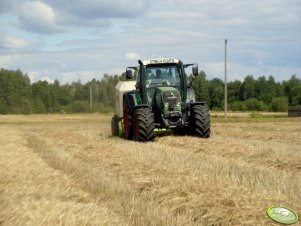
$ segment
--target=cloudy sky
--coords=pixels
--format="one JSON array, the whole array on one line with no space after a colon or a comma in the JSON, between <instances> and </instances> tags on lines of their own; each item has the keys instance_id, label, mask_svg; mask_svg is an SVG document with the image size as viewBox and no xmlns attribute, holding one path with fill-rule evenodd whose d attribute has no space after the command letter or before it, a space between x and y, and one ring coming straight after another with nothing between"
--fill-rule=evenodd
<instances>
[{"instance_id":1,"label":"cloudy sky","mask_svg":"<svg viewBox=\"0 0 301 226\"><path fill-rule=\"evenodd\" d=\"M104 73L113 74L119 74L123 72L126 66L133 66L137 64L137 60L159 57L171 57L180 58L185 63L198 63L200 69L205 71L209 80L215 77L223 79L224 75L224 39L228 38L228 75L230 80L241 79L250 74L256 78L262 75L268 76L273 75L277 81L287 80L294 74L301 79L301 0L246 0L242 1L228 0L118 0L77 0L73 1L53 0L0 0L0 68L13 69L19 68L30 76L32 82L39 80L45 80L52 81L57 78L62 84L79 80L86 82L94 78L100 79Z\"/></svg>"}]
</instances>

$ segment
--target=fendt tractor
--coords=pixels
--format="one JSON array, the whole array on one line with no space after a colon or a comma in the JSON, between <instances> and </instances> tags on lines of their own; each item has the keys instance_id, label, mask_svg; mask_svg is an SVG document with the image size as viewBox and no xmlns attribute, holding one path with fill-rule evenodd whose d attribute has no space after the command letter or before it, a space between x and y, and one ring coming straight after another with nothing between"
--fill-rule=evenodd
<instances>
[{"instance_id":1,"label":"fendt tractor","mask_svg":"<svg viewBox=\"0 0 301 226\"><path fill-rule=\"evenodd\" d=\"M153 141L157 133L173 133L179 135L191 135L206 138L210 137L210 118L209 109L205 106L205 102L196 102L194 90L189 82L184 69L192 65L192 75L198 76L198 64L183 64L180 60L172 58L163 58L140 61L138 66L126 68L126 77L127 81L119 81L115 88L116 114L112 117L111 127L113 136L121 136L128 140L143 141ZM135 76L136 81L132 81Z\"/></svg>"}]
</instances>

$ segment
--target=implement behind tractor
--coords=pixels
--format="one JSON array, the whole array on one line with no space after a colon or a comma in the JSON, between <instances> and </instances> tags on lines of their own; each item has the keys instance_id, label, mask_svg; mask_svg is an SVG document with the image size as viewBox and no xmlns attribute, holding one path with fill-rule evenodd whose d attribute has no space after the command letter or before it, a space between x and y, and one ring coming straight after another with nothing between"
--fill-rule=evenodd
<instances>
[{"instance_id":1,"label":"implement behind tractor","mask_svg":"<svg viewBox=\"0 0 301 226\"><path fill-rule=\"evenodd\" d=\"M183 135L192 135L207 138L210 136L210 116L209 111L204 102L196 102L194 90L188 83L188 79L184 69L192 65L192 72L194 76L198 76L198 68L197 64L183 64L180 60L172 58L165 58L163 59L155 59L142 61L138 61L139 65L135 67L127 67L126 72L126 78L129 80L133 79L133 73L136 77L136 81L119 81L115 88L116 90L116 113L112 119L112 136L123 136L125 139L139 141L153 141L157 132L172 131L176 134Z\"/></svg>"}]
</instances>

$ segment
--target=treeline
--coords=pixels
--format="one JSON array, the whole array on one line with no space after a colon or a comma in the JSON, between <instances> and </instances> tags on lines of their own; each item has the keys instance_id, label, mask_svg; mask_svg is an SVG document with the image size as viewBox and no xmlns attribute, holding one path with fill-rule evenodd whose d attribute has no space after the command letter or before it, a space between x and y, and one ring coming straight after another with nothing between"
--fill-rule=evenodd
<instances>
[{"instance_id":1,"label":"treeline","mask_svg":"<svg viewBox=\"0 0 301 226\"><path fill-rule=\"evenodd\" d=\"M0 69L0 114L19 114L46 113L65 112L70 113L75 112L110 112L114 111L114 87L120 79L124 80L124 75L112 75L105 74L101 80L93 80L83 84L79 81L68 84L61 84L56 79L52 84L45 81L39 81L31 84L29 77L19 70L13 71L12 70ZM266 77L262 76L256 79L249 75L242 82L237 80L228 83L228 102L229 110L238 111L286 111L289 105L301 105L301 80L294 75L288 81L276 82L273 76ZM206 101L210 109L217 110L222 110L224 105L224 82L217 78L207 81L205 72L201 71L198 77L189 76L190 83L195 89L197 99Z\"/></svg>"},{"instance_id":2,"label":"treeline","mask_svg":"<svg viewBox=\"0 0 301 226\"><path fill-rule=\"evenodd\" d=\"M39 81L31 84L28 76L23 74L20 70L13 71L4 69L0 69L0 114L21 114L65 112L69 113L84 112L112 112L114 107L114 88L119 79L118 75L111 76L106 74L103 77L100 81L94 79L86 84L83 84L79 81L68 84L60 84L58 80L56 80L52 83L45 81ZM90 105L90 93L92 98L92 105Z\"/></svg>"},{"instance_id":3,"label":"treeline","mask_svg":"<svg viewBox=\"0 0 301 226\"><path fill-rule=\"evenodd\" d=\"M296 77L296 75L292 75L288 81L276 82L273 76L266 77L261 75L258 79L254 79L253 75L249 75L244 78L244 81L235 80L227 83L228 96L227 100L228 104L228 109L234 111L271 111L278 112L287 111L288 106L294 106L301 105L301 80ZM205 72L201 71L198 77L189 76L189 80L195 91L197 100L201 100L206 101L211 110L224 110L224 83L221 79L215 78L207 81Z\"/></svg>"}]
</instances>

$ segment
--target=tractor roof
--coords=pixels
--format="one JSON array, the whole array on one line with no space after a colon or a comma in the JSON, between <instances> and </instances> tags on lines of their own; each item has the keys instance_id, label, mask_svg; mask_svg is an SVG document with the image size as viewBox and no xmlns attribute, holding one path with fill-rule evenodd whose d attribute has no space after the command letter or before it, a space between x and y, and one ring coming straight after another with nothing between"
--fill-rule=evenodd
<instances>
[{"instance_id":1,"label":"tractor roof","mask_svg":"<svg viewBox=\"0 0 301 226\"><path fill-rule=\"evenodd\" d=\"M143 63L143 65L156 64L163 64L167 63L165 64L172 63L179 63L179 59L171 58L154 58L156 59L151 59L142 61Z\"/></svg>"}]
</instances>

